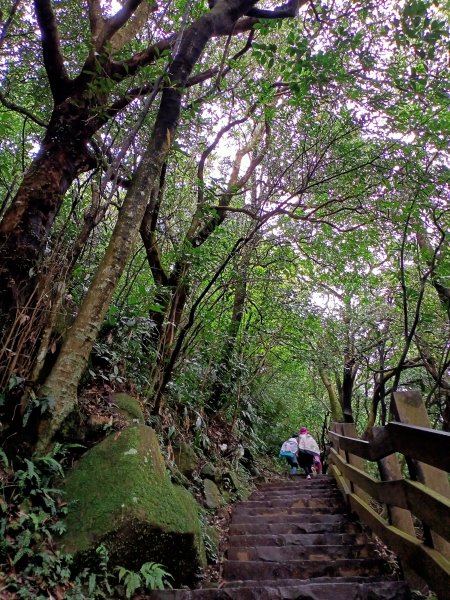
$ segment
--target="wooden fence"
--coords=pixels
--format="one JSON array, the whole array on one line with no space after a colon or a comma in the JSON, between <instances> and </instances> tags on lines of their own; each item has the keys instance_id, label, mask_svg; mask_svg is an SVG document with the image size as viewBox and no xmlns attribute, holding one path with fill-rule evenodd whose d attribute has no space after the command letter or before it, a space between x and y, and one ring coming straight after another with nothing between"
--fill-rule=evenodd
<instances>
[{"instance_id":1,"label":"wooden fence","mask_svg":"<svg viewBox=\"0 0 450 600\"><path fill-rule=\"evenodd\" d=\"M348 423L332 423L329 433L331 445L329 454L330 472L335 478L350 507L358 516L400 559L405 577L413 589L423 589L426 584L442 600L450 600L450 490L448 473L450 469L450 434L432 429L419 392L399 392L394 394L391 406L391 412L395 421L374 429L370 440L357 439L355 425ZM365 470L365 461L377 462L379 477L371 477ZM402 454L409 473L409 478L404 478L398 454Z\"/></svg>"}]
</instances>

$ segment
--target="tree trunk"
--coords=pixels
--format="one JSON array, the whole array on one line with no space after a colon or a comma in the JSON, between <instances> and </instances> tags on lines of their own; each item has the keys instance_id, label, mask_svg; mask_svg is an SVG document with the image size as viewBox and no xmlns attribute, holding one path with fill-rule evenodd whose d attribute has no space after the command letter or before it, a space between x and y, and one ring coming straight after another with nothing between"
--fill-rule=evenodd
<instances>
[{"instance_id":1,"label":"tree trunk","mask_svg":"<svg viewBox=\"0 0 450 600\"><path fill-rule=\"evenodd\" d=\"M254 247L254 243L250 246L245 247L241 265L240 273L236 282L232 312L227 334L220 359L216 377L206 409L211 414L221 409L227 401L227 391L231 388L233 381L237 376L232 377L231 373L233 360L235 359L237 341L241 324L244 314L245 305L247 297L247 284L250 253L250 249Z\"/></svg>"},{"instance_id":2,"label":"tree trunk","mask_svg":"<svg viewBox=\"0 0 450 600\"><path fill-rule=\"evenodd\" d=\"M51 414L41 422L39 431L38 450L42 451L47 448L64 420L76 406L78 383L87 363L90 352L110 303L114 291L128 259L145 213L148 198L158 184L160 173L165 162L177 127L180 110L182 93L188 77L213 33L232 32L234 24L254 3L247 0L218 1L211 11L203 16L185 30L178 52L169 70L169 81L163 91L160 106L149 146L143 156L126 196L107 250L56 363L52 371L40 391L40 397L53 399L54 405Z\"/></svg>"},{"instance_id":3,"label":"tree trunk","mask_svg":"<svg viewBox=\"0 0 450 600\"><path fill-rule=\"evenodd\" d=\"M24 306L34 290L39 269L37 263L45 248L51 228L60 208L63 196L76 176L89 165L89 155L86 144L92 134L84 125L84 119L80 110L77 114L73 105L67 102L54 110L48 129L40 150L27 172L13 202L5 213L0 226L0 314L4 331L8 326L18 307Z\"/></svg>"},{"instance_id":4,"label":"tree trunk","mask_svg":"<svg viewBox=\"0 0 450 600\"><path fill-rule=\"evenodd\" d=\"M180 281L175 289L173 289L168 311L167 311L165 320L159 331L159 336L157 348L157 357L151 373L151 387L149 391L149 399L153 400L152 414L159 414L161 410L163 389L170 375L168 372L169 367L178 329L183 315L188 293L187 287L183 281Z\"/></svg>"},{"instance_id":5,"label":"tree trunk","mask_svg":"<svg viewBox=\"0 0 450 600\"><path fill-rule=\"evenodd\" d=\"M352 398L353 387L357 371L357 368L354 357L350 356L347 353L345 357L342 390L342 405L344 418L344 422L353 423Z\"/></svg>"},{"instance_id":6,"label":"tree trunk","mask_svg":"<svg viewBox=\"0 0 450 600\"><path fill-rule=\"evenodd\" d=\"M330 404L331 418L334 421L339 422L343 422L343 414L342 409L337 392L324 368L318 368L319 374L326 389L328 394Z\"/></svg>"}]
</instances>

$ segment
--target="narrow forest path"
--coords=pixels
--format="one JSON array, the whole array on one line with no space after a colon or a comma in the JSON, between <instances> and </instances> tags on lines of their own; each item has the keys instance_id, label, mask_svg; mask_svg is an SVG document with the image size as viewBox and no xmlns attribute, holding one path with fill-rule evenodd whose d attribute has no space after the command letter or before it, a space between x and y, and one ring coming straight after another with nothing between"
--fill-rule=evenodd
<instances>
[{"instance_id":1,"label":"narrow forest path","mask_svg":"<svg viewBox=\"0 0 450 600\"><path fill-rule=\"evenodd\" d=\"M175 590L152 593L148 598L154 600L333 600L406 600L410 596L405 582L393 580L389 575L387 567L357 521L350 516L333 479L326 475L309 480L298 476L289 481L266 484L253 493L249 500L235 505L232 513L226 557L222 566L222 582L219 589Z\"/></svg>"}]
</instances>

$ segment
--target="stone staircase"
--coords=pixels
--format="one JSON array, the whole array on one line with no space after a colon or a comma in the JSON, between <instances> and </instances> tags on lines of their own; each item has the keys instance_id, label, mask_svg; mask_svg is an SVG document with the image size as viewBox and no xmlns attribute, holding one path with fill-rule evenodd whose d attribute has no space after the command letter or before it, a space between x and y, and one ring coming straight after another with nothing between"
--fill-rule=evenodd
<instances>
[{"instance_id":1,"label":"stone staircase","mask_svg":"<svg viewBox=\"0 0 450 600\"><path fill-rule=\"evenodd\" d=\"M154 600L404 600L411 597L405 582L390 579L387 567L357 522L347 514L346 507L333 479L326 475L309 480L297 476L290 481L267 484L253 493L249 500L234 506L229 530L228 549L222 567L222 581L218 588L206 588L194 590L172 590L152 592L147 598Z\"/></svg>"}]
</instances>

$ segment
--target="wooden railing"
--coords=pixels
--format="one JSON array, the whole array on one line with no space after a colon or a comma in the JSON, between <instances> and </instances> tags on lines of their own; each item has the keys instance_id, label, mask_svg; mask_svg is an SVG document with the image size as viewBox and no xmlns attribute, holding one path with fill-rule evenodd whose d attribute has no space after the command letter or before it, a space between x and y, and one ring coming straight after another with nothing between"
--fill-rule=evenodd
<instances>
[{"instance_id":1,"label":"wooden railing","mask_svg":"<svg viewBox=\"0 0 450 600\"><path fill-rule=\"evenodd\" d=\"M448 472L450 468L450 434L431 429L426 410L419 393L415 392L399 392L394 394L390 408L395 420L384 427L374 428L370 440L357 439L355 425L348 423L332 423L329 433L331 445L329 454L330 472L335 478L350 507L358 516L362 523L370 528L399 558L406 579L414 589L423 589L427 584L440 600L450 600L450 490ZM365 461L370 461L378 465L370 471L379 471L376 477L367 474ZM404 456L404 470L408 470L409 478L402 477L402 468L397 453Z\"/></svg>"}]
</instances>

